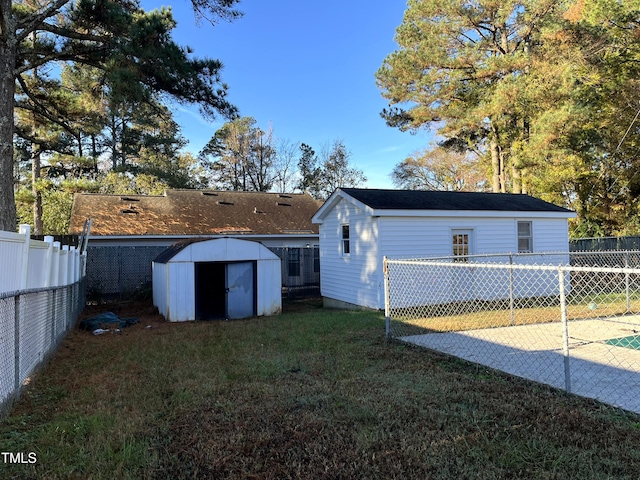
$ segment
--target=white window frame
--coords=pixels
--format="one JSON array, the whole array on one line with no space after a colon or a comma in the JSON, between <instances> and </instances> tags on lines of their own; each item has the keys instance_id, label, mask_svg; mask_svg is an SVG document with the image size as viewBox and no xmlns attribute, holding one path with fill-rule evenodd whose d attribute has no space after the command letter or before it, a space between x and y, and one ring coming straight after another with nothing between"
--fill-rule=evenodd
<instances>
[{"instance_id":1,"label":"white window frame","mask_svg":"<svg viewBox=\"0 0 640 480\"><path fill-rule=\"evenodd\" d=\"M517 235L516 245L518 253L531 253L534 251L533 240L533 222L529 220L516 220L516 237ZM528 235L521 235L520 225L528 225L528 229L529 231ZM528 249L522 249L520 245L521 240L526 240L528 243Z\"/></svg>"},{"instance_id":2,"label":"white window frame","mask_svg":"<svg viewBox=\"0 0 640 480\"><path fill-rule=\"evenodd\" d=\"M469 260L468 256L475 254L474 245L474 229L470 228L452 228L450 232L451 251L452 257L454 262L468 262ZM467 235L466 254L462 254L456 251L456 245L459 245L454 243L454 239L456 235Z\"/></svg>"},{"instance_id":3,"label":"white window frame","mask_svg":"<svg viewBox=\"0 0 640 480\"><path fill-rule=\"evenodd\" d=\"M346 257L350 256L351 247L350 240L350 226L348 223L340 224L341 251L341 255ZM345 238L345 226L347 235Z\"/></svg>"}]
</instances>

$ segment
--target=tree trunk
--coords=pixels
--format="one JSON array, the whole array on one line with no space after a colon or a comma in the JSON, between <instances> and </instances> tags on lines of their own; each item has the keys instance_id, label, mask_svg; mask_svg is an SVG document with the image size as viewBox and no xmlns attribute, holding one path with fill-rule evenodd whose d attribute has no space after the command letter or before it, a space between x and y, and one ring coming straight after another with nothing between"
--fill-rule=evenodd
<instances>
[{"instance_id":1,"label":"tree trunk","mask_svg":"<svg viewBox=\"0 0 640 480\"><path fill-rule=\"evenodd\" d=\"M0 47L0 230L16 232L17 226L17 218L14 191L14 172L13 143L14 125L13 121L14 109L14 94L15 88L14 75L16 56L15 20L11 12L11 0L0 0Z\"/></svg>"},{"instance_id":2,"label":"tree trunk","mask_svg":"<svg viewBox=\"0 0 640 480\"><path fill-rule=\"evenodd\" d=\"M32 147L33 148L32 161L32 192L34 196L33 212L34 226L33 234L38 235L44 235L43 220L42 216L43 212L42 199L42 195L37 185L41 175L41 155L39 146L34 144Z\"/></svg>"},{"instance_id":3,"label":"tree trunk","mask_svg":"<svg viewBox=\"0 0 640 480\"><path fill-rule=\"evenodd\" d=\"M499 150L498 143L496 139L491 139L490 143L490 147L492 164L492 189L493 193L500 193L500 155Z\"/></svg>"}]
</instances>

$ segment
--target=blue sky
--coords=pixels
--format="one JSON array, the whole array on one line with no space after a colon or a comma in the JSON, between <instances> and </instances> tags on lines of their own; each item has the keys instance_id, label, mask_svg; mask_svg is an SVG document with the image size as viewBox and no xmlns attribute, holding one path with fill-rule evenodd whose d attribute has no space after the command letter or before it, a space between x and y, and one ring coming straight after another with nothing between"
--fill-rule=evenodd
<instances>
[{"instance_id":1,"label":"blue sky","mask_svg":"<svg viewBox=\"0 0 640 480\"><path fill-rule=\"evenodd\" d=\"M412 153L427 146L433 138L427 131L414 135L387 126L378 113L388 104L376 86L374 75L386 56L398 47L393 40L396 27L401 23L406 6L406 0L385 0L381 3L362 0L241 0L239 8L245 15L232 23L220 22L214 27L205 21L198 27L188 0L142 0L142 7L147 10L171 5L174 17L178 23L173 35L178 44L191 46L196 57L216 58L223 62L222 78L229 86L229 100L239 108L241 115L254 117L259 127L266 130L270 123L277 138L310 144L318 153L323 145L342 140L352 155L350 163L365 172L368 180L366 188L394 188L389 176L395 165ZM196 109L176 107L175 118L182 127L182 133L190 142L186 149L196 154L222 124L222 120L211 124L200 117Z\"/></svg>"}]
</instances>

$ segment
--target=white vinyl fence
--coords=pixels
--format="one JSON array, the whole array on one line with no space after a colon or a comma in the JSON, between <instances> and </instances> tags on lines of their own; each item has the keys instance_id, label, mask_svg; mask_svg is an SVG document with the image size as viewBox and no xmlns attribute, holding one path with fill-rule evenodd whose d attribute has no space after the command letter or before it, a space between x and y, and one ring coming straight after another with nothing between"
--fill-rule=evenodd
<instances>
[{"instance_id":1,"label":"white vinyl fence","mask_svg":"<svg viewBox=\"0 0 640 480\"><path fill-rule=\"evenodd\" d=\"M59 242L54 242L52 237L45 237L45 241L30 240L30 229L28 225L22 225L19 233L0 231L0 294L10 292L28 289L54 287L72 284L78 281L84 276L86 257L75 247L61 246Z\"/></svg>"},{"instance_id":2,"label":"white vinyl fence","mask_svg":"<svg viewBox=\"0 0 640 480\"><path fill-rule=\"evenodd\" d=\"M0 414L5 413L35 370L52 355L61 340L74 325L85 304L86 282L84 276L85 255L74 248L62 247L51 238L46 241L30 240L29 229L22 226L20 234L0 230Z\"/></svg>"},{"instance_id":3,"label":"white vinyl fence","mask_svg":"<svg viewBox=\"0 0 640 480\"><path fill-rule=\"evenodd\" d=\"M385 259L385 283L387 336L461 358L640 413L640 251L628 252L570 252L536 255L471 256L463 259Z\"/></svg>"}]
</instances>

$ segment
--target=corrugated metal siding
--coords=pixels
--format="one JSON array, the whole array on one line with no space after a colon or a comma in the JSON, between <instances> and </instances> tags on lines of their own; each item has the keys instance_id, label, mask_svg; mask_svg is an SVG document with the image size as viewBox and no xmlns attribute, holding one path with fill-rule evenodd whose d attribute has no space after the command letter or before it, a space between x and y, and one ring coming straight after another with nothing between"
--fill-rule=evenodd
<instances>
[{"instance_id":1,"label":"corrugated metal siding","mask_svg":"<svg viewBox=\"0 0 640 480\"><path fill-rule=\"evenodd\" d=\"M181 263L168 263L168 281L167 285L168 291L168 319L172 321L186 321L195 319L195 272L194 263L179 262Z\"/></svg>"}]
</instances>

